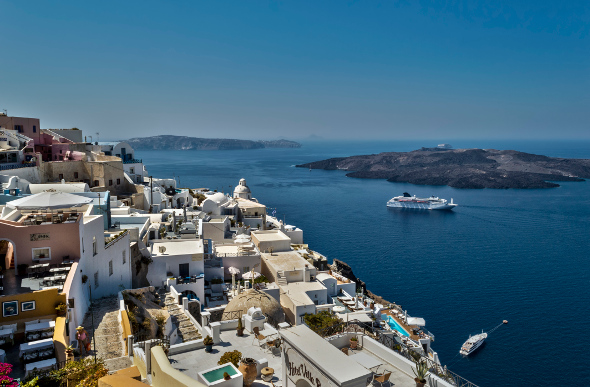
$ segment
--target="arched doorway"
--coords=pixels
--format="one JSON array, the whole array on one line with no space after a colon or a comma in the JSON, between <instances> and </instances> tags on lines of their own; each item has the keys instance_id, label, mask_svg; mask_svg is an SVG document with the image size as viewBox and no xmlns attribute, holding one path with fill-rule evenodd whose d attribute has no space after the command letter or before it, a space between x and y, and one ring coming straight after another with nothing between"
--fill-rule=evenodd
<instances>
[{"instance_id":1,"label":"arched doorway","mask_svg":"<svg viewBox=\"0 0 590 387\"><path fill-rule=\"evenodd\" d=\"M304 379L299 379L296 383L296 387L312 387L310 383L306 380Z\"/></svg>"},{"instance_id":2,"label":"arched doorway","mask_svg":"<svg viewBox=\"0 0 590 387\"><path fill-rule=\"evenodd\" d=\"M7 239L0 239L0 266L2 270L14 269L16 273L17 264L17 260L15 245L11 240Z\"/></svg>"}]
</instances>

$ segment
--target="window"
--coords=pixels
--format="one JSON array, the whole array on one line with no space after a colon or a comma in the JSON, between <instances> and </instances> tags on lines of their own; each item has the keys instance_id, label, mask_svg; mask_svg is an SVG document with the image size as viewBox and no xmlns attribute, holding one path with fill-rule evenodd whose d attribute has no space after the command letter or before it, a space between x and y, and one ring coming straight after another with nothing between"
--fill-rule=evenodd
<instances>
[{"instance_id":1,"label":"window","mask_svg":"<svg viewBox=\"0 0 590 387\"><path fill-rule=\"evenodd\" d=\"M63 154L63 150L60 149L60 154Z\"/></svg>"},{"instance_id":2,"label":"window","mask_svg":"<svg viewBox=\"0 0 590 387\"><path fill-rule=\"evenodd\" d=\"M109 276L112 276L113 274L113 263L111 259L109 262Z\"/></svg>"},{"instance_id":3,"label":"window","mask_svg":"<svg viewBox=\"0 0 590 387\"><path fill-rule=\"evenodd\" d=\"M119 177L117 180L117 185L120 185L121 184L120 179Z\"/></svg>"},{"instance_id":4,"label":"window","mask_svg":"<svg viewBox=\"0 0 590 387\"><path fill-rule=\"evenodd\" d=\"M97 271L94 275L94 285L95 289L98 288L99 284L99 274Z\"/></svg>"},{"instance_id":5,"label":"window","mask_svg":"<svg viewBox=\"0 0 590 387\"><path fill-rule=\"evenodd\" d=\"M50 249L49 247L45 247L43 248L33 248L32 251L32 256L34 261L41 261L50 260L51 258L50 253Z\"/></svg>"},{"instance_id":6,"label":"window","mask_svg":"<svg viewBox=\"0 0 590 387\"><path fill-rule=\"evenodd\" d=\"M24 132L23 131L23 126L21 125L14 125L14 130L15 130L20 133Z\"/></svg>"},{"instance_id":7,"label":"window","mask_svg":"<svg viewBox=\"0 0 590 387\"><path fill-rule=\"evenodd\" d=\"M96 186L94 187L99 186L99 180L94 180L94 184L92 185Z\"/></svg>"},{"instance_id":8,"label":"window","mask_svg":"<svg viewBox=\"0 0 590 387\"><path fill-rule=\"evenodd\" d=\"M97 254L97 244L96 237L93 237L93 256L96 256Z\"/></svg>"},{"instance_id":9,"label":"window","mask_svg":"<svg viewBox=\"0 0 590 387\"><path fill-rule=\"evenodd\" d=\"M62 174L57 175L60 177L58 177L60 181L64 179L64 175Z\"/></svg>"},{"instance_id":10,"label":"window","mask_svg":"<svg viewBox=\"0 0 590 387\"><path fill-rule=\"evenodd\" d=\"M122 253L122 261L124 265L126 262L126 250L123 250Z\"/></svg>"},{"instance_id":11,"label":"window","mask_svg":"<svg viewBox=\"0 0 590 387\"><path fill-rule=\"evenodd\" d=\"M33 125L33 133L36 133L36 127L37 126Z\"/></svg>"},{"instance_id":12,"label":"window","mask_svg":"<svg viewBox=\"0 0 590 387\"><path fill-rule=\"evenodd\" d=\"M77 173L79 172L74 172L74 178L77 179L78 179L79 174Z\"/></svg>"},{"instance_id":13,"label":"window","mask_svg":"<svg viewBox=\"0 0 590 387\"><path fill-rule=\"evenodd\" d=\"M250 270L249 266L245 266L247 267L243 267L243 272L241 273L247 273L249 270L250 272Z\"/></svg>"},{"instance_id":14,"label":"window","mask_svg":"<svg viewBox=\"0 0 590 387\"><path fill-rule=\"evenodd\" d=\"M113 184L113 180L109 180L109 186L112 186Z\"/></svg>"},{"instance_id":15,"label":"window","mask_svg":"<svg viewBox=\"0 0 590 387\"><path fill-rule=\"evenodd\" d=\"M132 168L134 167L130 168L130 174L134 174L135 172L134 173L134 168Z\"/></svg>"}]
</instances>

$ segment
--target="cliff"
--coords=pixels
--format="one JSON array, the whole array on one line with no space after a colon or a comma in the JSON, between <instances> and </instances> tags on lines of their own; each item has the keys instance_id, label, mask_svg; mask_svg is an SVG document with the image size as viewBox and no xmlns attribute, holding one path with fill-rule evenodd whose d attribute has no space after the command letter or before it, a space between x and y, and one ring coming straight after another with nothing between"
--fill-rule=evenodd
<instances>
[{"instance_id":1,"label":"cliff","mask_svg":"<svg viewBox=\"0 0 590 387\"><path fill-rule=\"evenodd\" d=\"M298 148L302 145L294 141L284 140L261 141L230 139L215 139L168 135L162 135L158 136L134 138L127 141L135 150L146 150L150 149L155 150L235 150L250 149L273 148Z\"/></svg>"},{"instance_id":2,"label":"cliff","mask_svg":"<svg viewBox=\"0 0 590 387\"><path fill-rule=\"evenodd\" d=\"M510 150L476 149L464 149L446 150L426 148L409 152L388 152L379 154L334 158L296 166L305 168L349 171L346 176L360 178L386 179L392 182L405 182L421 185L446 185L457 188L547 188L560 186L554 181L582 181L590 176L590 159L570 159L549 157Z\"/></svg>"}]
</instances>

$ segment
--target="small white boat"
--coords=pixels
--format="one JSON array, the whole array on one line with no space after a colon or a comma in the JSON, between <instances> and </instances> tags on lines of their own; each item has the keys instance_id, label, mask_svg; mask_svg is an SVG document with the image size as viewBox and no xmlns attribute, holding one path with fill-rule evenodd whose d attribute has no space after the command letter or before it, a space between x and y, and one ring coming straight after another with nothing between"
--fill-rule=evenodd
<instances>
[{"instance_id":1,"label":"small white boat","mask_svg":"<svg viewBox=\"0 0 590 387\"><path fill-rule=\"evenodd\" d=\"M464 356L468 356L480 347L488 336L488 334L484 332L473 336L470 336L468 340L461 346L460 354Z\"/></svg>"}]
</instances>

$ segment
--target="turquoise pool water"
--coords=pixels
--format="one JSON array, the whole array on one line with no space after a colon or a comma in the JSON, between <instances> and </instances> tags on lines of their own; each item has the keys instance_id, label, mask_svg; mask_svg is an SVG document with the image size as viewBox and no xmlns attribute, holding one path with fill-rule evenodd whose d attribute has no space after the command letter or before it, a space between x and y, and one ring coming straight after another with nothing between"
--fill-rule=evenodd
<instances>
[{"instance_id":1,"label":"turquoise pool water","mask_svg":"<svg viewBox=\"0 0 590 387\"><path fill-rule=\"evenodd\" d=\"M406 337L408 337L410 336L408 332L404 331L406 330L398 324L397 321L390 316L388 316L388 324L391 328L396 330Z\"/></svg>"},{"instance_id":2,"label":"turquoise pool water","mask_svg":"<svg viewBox=\"0 0 590 387\"><path fill-rule=\"evenodd\" d=\"M223 379L223 375L225 371L226 372L231 376L236 375L237 373L234 368L229 364L228 364L223 367L204 373L203 372L203 377L210 383L212 383L221 379Z\"/></svg>"}]
</instances>

